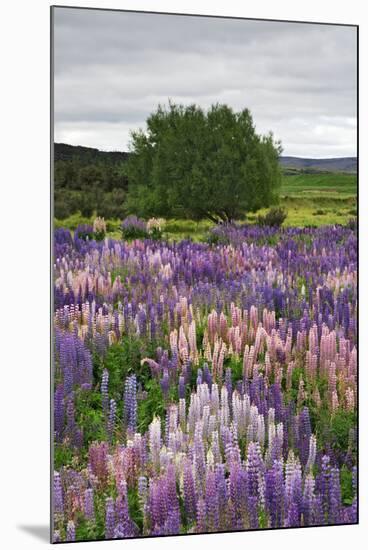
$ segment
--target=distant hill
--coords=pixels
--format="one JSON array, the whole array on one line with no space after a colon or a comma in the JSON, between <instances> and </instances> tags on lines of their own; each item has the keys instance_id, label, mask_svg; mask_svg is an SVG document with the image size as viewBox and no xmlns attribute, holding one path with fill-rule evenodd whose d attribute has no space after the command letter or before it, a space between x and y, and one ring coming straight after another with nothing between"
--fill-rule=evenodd
<instances>
[{"instance_id":1,"label":"distant hill","mask_svg":"<svg viewBox=\"0 0 368 550\"><path fill-rule=\"evenodd\" d=\"M357 157L346 157L334 158L316 159L286 156L280 157L280 162L283 167L289 169L294 169L306 171L312 171L314 172L319 171L342 172L357 172Z\"/></svg>"},{"instance_id":2,"label":"distant hill","mask_svg":"<svg viewBox=\"0 0 368 550\"><path fill-rule=\"evenodd\" d=\"M54 143L54 161L66 161L74 159L78 159L83 163L96 163L100 162L112 164L118 163L127 160L129 153L117 151L101 151L97 149L83 146L77 146L61 143Z\"/></svg>"},{"instance_id":3,"label":"distant hill","mask_svg":"<svg viewBox=\"0 0 368 550\"><path fill-rule=\"evenodd\" d=\"M316 159L287 156L281 156L280 163L287 173L293 174L295 170L306 172L323 172L327 171L338 172L357 172L357 161L356 157L346 157L336 158ZM78 159L82 164L97 163L101 162L103 163L114 164L126 161L129 157L129 152L113 151L102 151L95 148L81 146L77 146L61 143L54 143L54 157L55 161L65 161L74 159Z\"/></svg>"}]
</instances>

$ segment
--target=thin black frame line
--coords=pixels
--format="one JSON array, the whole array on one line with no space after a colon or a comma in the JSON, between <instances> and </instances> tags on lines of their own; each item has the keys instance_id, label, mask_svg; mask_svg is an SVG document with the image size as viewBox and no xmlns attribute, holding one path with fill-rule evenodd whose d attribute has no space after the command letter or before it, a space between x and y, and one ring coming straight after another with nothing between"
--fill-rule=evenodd
<instances>
[{"instance_id":1,"label":"thin black frame line","mask_svg":"<svg viewBox=\"0 0 368 550\"><path fill-rule=\"evenodd\" d=\"M155 11L143 10L138 10L119 8L103 8L88 6L78 6L60 5L56 4L49 7L52 8L64 8L78 10L88 10L93 11L137 13L156 15L165 15L184 16L193 17L223 19L256 21L303 24L349 27L358 27L358 24L350 23L336 23L317 21L305 21L281 19L249 17L221 15L189 13L175 12Z\"/></svg>"},{"instance_id":2,"label":"thin black frame line","mask_svg":"<svg viewBox=\"0 0 368 550\"><path fill-rule=\"evenodd\" d=\"M55 544L64 544L90 542L101 542L114 540L121 541L160 538L166 538L213 534L218 535L236 533L259 532L306 529L326 527L351 526L359 524L360 506L359 477L360 466L359 447L359 420L360 416L359 381L360 352L359 345L359 234L360 207L359 198L359 77L359 24L347 24L339 23L251 18L236 16L228 16L163 12L157 12L108 8L82 7L76 6L50 5L50 12L50 183L50 261L50 305L50 331L51 337L50 348L51 352L50 393L50 514L50 543ZM53 473L54 469L53 398L54 366L53 333L53 308L54 304L53 289L53 243L54 225L53 221L54 193L54 16L54 11L57 8L77 9L114 12L141 13L155 15L178 15L192 17L198 17L252 21L278 22L333 26L356 28L357 75L356 79L357 89L356 99L357 115L356 150L357 166L357 299L357 362L358 366L357 373L357 500L357 520L353 523L346 523L308 526L247 529L238 530L198 533L184 533L173 535L143 535L135 537L114 539L85 539L74 541L62 541L58 543L53 542L54 523L53 514Z\"/></svg>"},{"instance_id":3,"label":"thin black frame line","mask_svg":"<svg viewBox=\"0 0 368 550\"><path fill-rule=\"evenodd\" d=\"M49 376L50 384L50 435L50 488L49 495L50 500L49 541L53 544L54 524L53 502L54 500L54 472L55 464L54 447L55 443L54 438L54 374L55 370L54 355L54 324L53 320L54 308L54 287L53 276L54 254L54 125L54 34L54 11L51 7L50 12L50 109L50 126L49 130L50 134L50 253L50 320L50 372Z\"/></svg>"}]
</instances>

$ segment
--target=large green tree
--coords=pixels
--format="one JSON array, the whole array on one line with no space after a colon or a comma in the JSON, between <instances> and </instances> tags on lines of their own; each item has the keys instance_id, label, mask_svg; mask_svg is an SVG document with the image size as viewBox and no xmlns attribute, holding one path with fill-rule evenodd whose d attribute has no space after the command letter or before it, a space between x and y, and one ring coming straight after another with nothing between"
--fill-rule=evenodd
<instances>
[{"instance_id":1,"label":"large green tree","mask_svg":"<svg viewBox=\"0 0 368 550\"><path fill-rule=\"evenodd\" d=\"M239 219L247 213L269 206L276 202L281 181L281 174L278 161L281 150L281 144L275 141L272 134L264 136L257 135L250 111L246 109L236 113L226 105L213 105L207 112L195 105L185 106L169 103L168 108L160 106L147 120L147 129L131 132L131 155L126 167L129 184L128 195L128 210L143 215L183 216L197 219L208 218L215 222Z\"/></svg>"}]
</instances>

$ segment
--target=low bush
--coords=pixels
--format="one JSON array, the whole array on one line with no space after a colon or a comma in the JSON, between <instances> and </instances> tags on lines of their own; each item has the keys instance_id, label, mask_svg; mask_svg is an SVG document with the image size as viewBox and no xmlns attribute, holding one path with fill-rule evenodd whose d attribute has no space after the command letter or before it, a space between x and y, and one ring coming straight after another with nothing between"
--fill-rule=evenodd
<instances>
[{"instance_id":1,"label":"low bush","mask_svg":"<svg viewBox=\"0 0 368 550\"><path fill-rule=\"evenodd\" d=\"M146 222L134 215L130 215L124 219L121 225L121 230L123 239L127 240L142 239L148 238L148 234Z\"/></svg>"},{"instance_id":2,"label":"low bush","mask_svg":"<svg viewBox=\"0 0 368 550\"><path fill-rule=\"evenodd\" d=\"M285 209L281 207L274 207L269 210L265 215L258 215L257 220L258 225L263 226L277 227L281 227L287 216L287 213Z\"/></svg>"}]
</instances>

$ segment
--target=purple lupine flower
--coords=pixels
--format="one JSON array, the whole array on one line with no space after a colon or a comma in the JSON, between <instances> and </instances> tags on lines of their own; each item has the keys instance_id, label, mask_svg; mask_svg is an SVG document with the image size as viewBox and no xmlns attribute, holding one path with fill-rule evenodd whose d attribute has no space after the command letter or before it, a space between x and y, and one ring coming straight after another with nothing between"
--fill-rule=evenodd
<instances>
[{"instance_id":1,"label":"purple lupine flower","mask_svg":"<svg viewBox=\"0 0 368 550\"><path fill-rule=\"evenodd\" d=\"M133 433L136 431L137 415L137 385L136 378L135 374L128 376L125 382L124 401L124 419L125 425L128 430Z\"/></svg>"},{"instance_id":2,"label":"purple lupine flower","mask_svg":"<svg viewBox=\"0 0 368 550\"><path fill-rule=\"evenodd\" d=\"M58 543L61 542L61 537L60 532L59 530L55 530L53 534L53 541L54 543Z\"/></svg>"},{"instance_id":3,"label":"purple lupine flower","mask_svg":"<svg viewBox=\"0 0 368 550\"><path fill-rule=\"evenodd\" d=\"M167 518L164 525L164 534L169 535L174 535L179 534L180 528L180 514L179 509L170 510L170 508L168 512Z\"/></svg>"},{"instance_id":4,"label":"purple lupine flower","mask_svg":"<svg viewBox=\"0 0 368 550\"><path fill-rule=\"evenodd\" d=\"M166 367L163 372L163 376L160 382L161 387L165 400L166 398L167 400L170 383L168 370Z\"/></svg>"},{"instance_id":5,"label":"purple lupine flower","mask_svg":"<svg viewBox=\"0 0 368 550\"><path fill-rule=\"evenodd\" d=\"M229 402L230 400L231 402L232 394L232 372L231 368L227 368L225 372L225 384L227 389Z\"/></svg>"},{"instance_id":6,"label":"purple lupine flower","mask_svg":"<svg viewBox=\"0 0 368 550\"><path fill-rule=\"evenodd\" d=\"M311 525L317 526L321 526L326 524L325 518L323 510L323 506L322 499L320 495L316 495L313 501L313 503Z\"/></svg>"},{"instance_id":7,"label":"purple lupine flower","mask_svg":"<svg viewBox=\"0 0 368 550\"><path fill-rule=\"evenodd\" d=\"M75 430L75 417L74 398L74 394L72 393L68 395L68 398L66 406L66 412L67 422L66 429L68 435L71 439L73 443L74 434Z\"/></svg>"},{"instance_id":8,"label":"purple lupine flower","mask_svg":"<svg viewBox=\"0 0 368 550\"><path fill-rule=\"evenodd\" d=\"M98 481L102 486L106 485L108 477L108 466L107 462L108 444L105 442L97 442L92 444L89 448L89 466L92 474L96 477Z\"/></svg>"},{"instance_id":9,"label":"purple lupine flower","mask_svg":"<svg viewBox=\"0 0 368 550\"><path fill-rule=\"evenodd\" d=\"M57 442L61 442L62 438L62 435L64 427L65 410L64 401L64 392L63 387L60 383L55 390L54 399L54 421L55 437Z\"/></svg>"},{"instance_id":10,"label":"purple lupine flower","mask_svg":"<svg viewBox=\"0 0 368 550\"><path fill-rule=\"evenodd\" d=\"M271 469L266 472L265 477L265 493L266 507L271 519L271 527L277 528L278 527L283 527L284 517L285 493L283 475L283 466L281 461L275 461Z\"/></svg>"},{"instance_id":11,"label":"purple lupine flower","mask_svg":"<svg viewBox=\"0 0 368 550\"><path fill-rule=\"evenodd\" d=\"M103 410L107 415L109 398L108 395L108 391L109 373L106 367L103 371L102 375L101 386L101 392L102 406Z\"/></svg>"},{"instance_id":12,"label":"purple lupine flower","mask_svg":"<svg viewBox=\"0 0 368 550\"><path fill-rule=\"evenodd\" d=\"M197 520L196 529L198 533L205 533L207 529L206 518L206 505L205 501L201 498L200 498L197 504Z\"/></svg>"},{"instance_id":13,"label":"purple lupine flower","mask_svg":"<svg viewBox=\"0 0 368 550\"><path fill-rule=\"evenodd\" d=\"M210 371L207 363L204 363L203 368L203 380L208 386L211 392L212 382L212 375Z\"/></svg>"},{"instance_id":14,"label":"purple lupine flower","mask_svg":"<svg viewBox=\"0 0 368 550\"><path fill-rule=\"evenodd\" d=\"M340 475L339 469L335 467L330 469L329 498L329 524L338 524L342 522L341 498Z\"/></svg>"},{"instance_id":15,"label":"purple lupine flower","mask_svg":"<svg viewBox=\"0 0 368 550\"><path fill-rule=\"evenodd\" d=\"M105 537L106 539L110 539L114 538L115 524L115 515L114 502L112 498L107 496L106 500L105 509Z\"/></svg>"},{"instance_id":16,"label":"purple lupine flower","mask_svg":"<svg viewBox=\"0 0 368 550\"><path fill-rule=\"evenodd\" d=\"M179 379L179 388L178 386L179 399L184 399L185 397L186 390L185 387L185 380L183 376L180 376Z\"/></svg>"},{"instance_id":17,"label":"purple lupine flower","mask_svg":"<svg viewBox=\"0 0 368 550\"><path fill-rule=\"evenodd\" d=\"M321 472L320 479L320 490L322 498L322 503L324 514L327 518L328 517L330 501L330 460L329 456L325 455L322 458Z\"/></svg>"},{"instance_id":18,"label":"purple lupine flower","mask_svg":"<svg viewBox=\"0 0 368 550\"><path fill-rule=\"evenodd\" d=\"M161 438L161 423L159 418L154 418L149 427L149 444L151 459L153 465L155 469L159 469L160 460Z\"/></svg>"},{"instance_id":19,"label":"purple lupine flower","mask_svg":"<svg viewBox=\"0 0 368 550\"><path fill-rule=\"evenodd\" d=\"M249 524L251 529L258 529L259 527L258 503L258 499L257 496L248 496L248 506Z\"/></svg>"},{"instance_id":20,"label":"purple lupine flower","mask_svg":"<svg viewBox=\"0 0 368 550\"><path fill-rule=\"evenodd\" d=\"M113 398L110 401L109 418L108 416L107 431L110 442L111 440L112 442L115 425L116 415L116 411L117 407L116 402Z\"/></svg>"},{"instance_id":21,"label":"purple lupine flower","mask_svg":"<svg viewBox=\"0 0 368 550\"><path fill-rule=\"evenodd\" d=\"M88 488L85 490L84 497L84 514L87 520L92 521L94 521L95 517L94 502L94 493L92 488Z\"/></svg>"},{"instance_id":22,"label":"purple lupine flower","mask_svg":"<svg viewBox=\"0 0 368 550\"><path fill-rule=\"evenodd\" d=\"M309 453L309 447L311 435L311 427L308 407L304 407L299 416L299 439L300 457L301 461L304 466L307 464Z\"/></svg>"},{"instance_id":23,"label":"purple lupine flower","mask_svg":"<svg viewBox=\"0 0 368 550\"><path fill-rule=\"evenodd\" d=\"M195 426L193 455L195 471L196 471L196 477L199 487L203 487L205 474L205 459L204 444L202 436L202 426L200 421L198 421Z\"/></svg>"},{"instance_id":24,"label":"purple lupine flower","mask_svg":"<svg viewBox=\"0 0 368 550\"><path fill-rule=\"evenodd\" d=\"M125 534L122 536L129 537L134 536L134 531L132 522L129 513L128 504L127 485L125 481L120 483L118 490L119 494L116 500L115 510L116 522L119 527L119 531Z\"/></svg>"},{"instance_id":25,"label":"purple lupine flower","mask_svg":"<svg viewBox=\"0 0 368 550\"><path fill-rule=\"evenodd\" d=\"M300 516L297 503L293 501L292 501L288 509L287 516L285 522L285 526L288 527L299 527L300 525Z\"/></svg>"},{"instance_id":26,"label":"purple lupine flower","mask_svg":"<svg viewBox=\"0 0 368 550\"><path fill-rule=\"evenodd\" d=\"M63 493L60 475L59 472L55 471L54 474L54 478L53 501L53 508L54 514L58 514L63 515L64 513L64 508Z\"/></svg>"},{"instance_id":27,"label":"purple lupine flower","mask_svg":"<svg viewBox=\"0 0 368 550\"><path fill-rule=\"evenodd\" d=\"M71 520L69 520L67 526L66 537L66 541L71 542L75 541L76 540L75 537L76 536L75 529L75 525L73 521Z\"/></svg>"},{"instance_id":28,"label":"purple lupine flower","mask_svg":"<svg viewBox=\"0 0 368 550\"><path fill-rule=\"evenodd\" d=\"M257 502L260 495L260 482L262 474L263 467L260 449L259 444L254 442L250 442L248 448L246 468L248 475L248 485L247 483L249 497L255 497Z\"/></svg>"},{"instance_id":29,"label":"purple lupine flower","mask_svg":"<svg viewBox=\"0 0 368 550\"><path fill-rule=\"evenodd\" d=\"M187 516L190 521L194 521L196 517L196 498L195 483L193 473L193 468L191 462L187 460L184 465L183 480L183 496L185 511Z\"/></svg>"},{"instance_id":30,"label":"purple lupine flower","mask_svg":"<svg viewBox=\"0 0 368 550\"><path fill-rule=\"evenodd\" d=\"M225 476L225 464L216 464L215 470L216 480L216 484L218 495L218 501L220 513L220 523L225 520L225 516L226 508L228 500L228 495L227 482ZM246 495L244 491L245 486L240 488L245 498ZM236 467L233 463L230 467Z\"/></svg>"},{"instance_id":31,"label":"purple lupine flower","mask_svg":"<svg viewBox=\"0 0 368 550\"><path fill-rule=\"evenodd\" d=\"M144 510L144 507L146 503L148 495L148 489L147 478L144 476L140 476L138 479L138 495L142 510Z\"/></svg>"},{"instance_id":32,"label":"purple lupine flower","mask_svg":"<svg viewBox=\"0 0 368 550\"><path fill-rule=\"evenodd\" d=\"M312 474L308 474L305 479L304 486L302 504L303 521L303 525L310 526L308 525L313 525L313 511L315 499L314 490L315 485L315 481Z\"/></svg>"},{"instance_id":33,"label":"purple lupine flower","mask_svg":"<svg viewBox=\"0 0 368 550\"><path fill-rule=\"evenodd\" d=\"M166 494L167 504L168 510L172 511L179 510L179 504L176 489L176 479L175 468L173 464L169 464L167 468L166 475Z\"/></svg>"},{"instance_id":34,"label":"purple lupine flower","mask_svg":"<svg viewBox=\"0 0 368 550\"><path fill-rule=\"evenodd\" d=\"M219 505L217 488L216 481L216 477L214 472L208 469L206 476L206 481L205 498L206 508L207 526L209 531L213 532L218 531L219 525Z\"/></svg>"}]
</instances>

